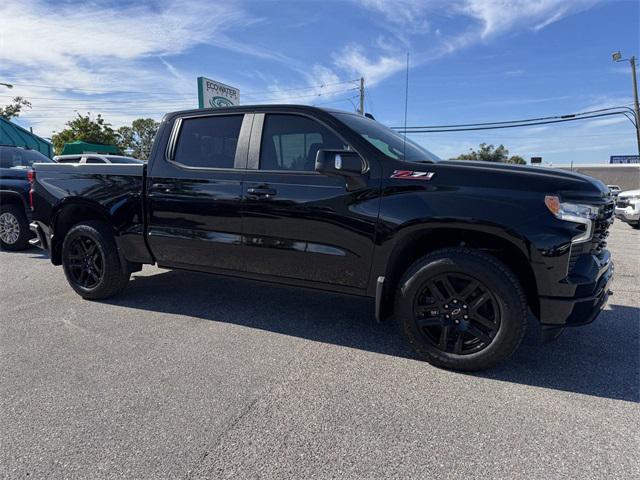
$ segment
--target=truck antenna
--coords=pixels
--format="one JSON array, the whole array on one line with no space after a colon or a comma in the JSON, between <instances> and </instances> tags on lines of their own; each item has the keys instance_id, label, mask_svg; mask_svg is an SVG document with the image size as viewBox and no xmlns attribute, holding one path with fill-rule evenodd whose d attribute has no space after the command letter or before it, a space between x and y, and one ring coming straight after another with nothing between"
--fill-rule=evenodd
<instances>
[{"instance_id":1,"label":"truck antenna","mask_svg":"<svg viewBox=\"0 0 640 480\"><path fill-rule=\"evenodd\" d=\"M408 104L409 82L409 52L407 52L406 57L406 71L405 94L405 99L404 122L404 126L403 149L403 156L406 161L406 139L407 131L406 133L407 119Z\"/></svg>"}]
</instances>

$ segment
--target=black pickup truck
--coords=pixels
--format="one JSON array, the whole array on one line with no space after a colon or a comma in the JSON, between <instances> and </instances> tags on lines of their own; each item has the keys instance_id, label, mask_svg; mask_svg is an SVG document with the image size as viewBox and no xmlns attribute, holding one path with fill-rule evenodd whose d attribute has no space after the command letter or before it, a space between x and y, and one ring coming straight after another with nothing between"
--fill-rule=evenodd
<instances>
[{"instance_id":1,"label":"black pickup truck","mask_svg":"<svg viewBox=\"0 0 640 480\"><path fill-rule=\"evenodd\" d=\"M302 106L277 105L174 112L163 118L147 165L37 165L33 196L35 205L33 229L55 265L62 264L71 287L85 299L103 299L119 293L142 264L236 276L375 298L375 317L380 320L393 316L419 356L436 365L461 371L488 368L509 356L522 341L529 311L539 319L547 336L553 337L565 327L589 323L596 317L607 300L614 267L605 243L615 204L606 186L590 177L537 167L438 160L433 154L370 118L346 112Z\"/></svg>"}]
</instances>

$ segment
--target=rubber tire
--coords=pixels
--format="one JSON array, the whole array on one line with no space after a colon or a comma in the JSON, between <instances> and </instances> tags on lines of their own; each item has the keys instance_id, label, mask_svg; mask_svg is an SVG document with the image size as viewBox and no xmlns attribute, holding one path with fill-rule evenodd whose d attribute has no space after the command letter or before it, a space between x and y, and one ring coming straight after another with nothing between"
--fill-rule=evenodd
<instances>
[{"instance_id":1,"label":"rubber tire","mask_svg":"<svg viewBox=\"0 0 640 480\"><path fill-rule=\"evenodd\" d=\"M99 221L90 221L78 224L71 228L64 239L62 249L62 263L66 278L71 287L82 297L89 300L97 300L106 299L119 293L127 286L130 276L130 272L123 268L111 229L106 223ZM90 289L78 285L73 281L68 268L67 260L72 240L80 235L88 236L95 241L103 257L105 273L98 285Z\"/></svg>"},{"instance_id":2,"label":"rubber tire","mask_svg":"<svg viewBox=\"0 0 640 480\"><path fill-rule=\"evenodd\" d=\"M640 229L640 222L638 222L634 224L631 226L635 229Z\"/></svg>"},{"instance_id":3,"label":"rubber tire","mask_svg":"<svg viewBox=\"0 0 640 480\"><path fill-rule=\"evenodd\" d=\"M26 249L29 245L29 240L31 237L31 232L24 209L18 205L14 204L7 204L0 207L0 214L7 212L13 215L17 219L20 230L19 236L16 242L12 244L8 244L1 240L0 243L3 249L11 251L17 251Z\"/></svg>"},{"instance_id":4,"label":"rubber tire","mask_svg":"<svg viewBox=\"0 0 640 480\"><path fill-rule=\"evenodd\" d=\"M458 371L477 371L490 368L507 359L519 346L526 332L528 308L524 292L519 282L511 270L496 258L483 252L462 247L440 249L432 252L413 263L400 280L395 297L395 316L404 335L419 357L435 366ZM424 284L429 278L444 272L458 272L467 274L483 282L495 294L501 314L501 321L499 329L492 343L479 352L463 355L440 351L425 339L419 331L414 321L413 310L414 296L419 294Z\"/></svg>"}]
</instances>

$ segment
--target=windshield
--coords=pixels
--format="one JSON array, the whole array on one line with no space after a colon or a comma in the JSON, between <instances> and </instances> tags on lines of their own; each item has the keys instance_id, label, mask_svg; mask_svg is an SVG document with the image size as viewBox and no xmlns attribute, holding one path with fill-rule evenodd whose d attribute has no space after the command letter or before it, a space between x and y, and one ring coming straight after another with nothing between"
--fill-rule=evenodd
<instances>
[{"instance_id":1,"label":"windshield","mask_svg":"<svg viewBox=\"0 0 640 480\"><path fill-rule=\"evenodd\" d=\"M53 161L49 158L35 150L30 150L17 147L7 146L0 147L0 168L26 168L31 167L35 163L52 163Z\"/></svg>"},{"instance_id":2,"label":"windshield","mask_svg":"<svg viewBox=\"0 0 640 480\"><path fill-rule=\"evenodd\" d=\"M374 120L356 114L344 113L332 113L338 118L354 130L378 150L389 157L397 160L413 162L435 162L441 160L436 155L400 134Z\"/></svg>"}]
</instances>

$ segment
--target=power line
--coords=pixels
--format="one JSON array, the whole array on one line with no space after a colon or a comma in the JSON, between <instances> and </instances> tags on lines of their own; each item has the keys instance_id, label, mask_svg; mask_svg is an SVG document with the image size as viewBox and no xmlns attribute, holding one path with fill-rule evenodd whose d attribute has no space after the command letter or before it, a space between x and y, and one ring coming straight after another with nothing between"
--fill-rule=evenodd
<instances>
[{"instance_id":1,"label":"power line","mask_svg":"<svg viewBox=\"0 0 640 480\"><path fill-rule=\"evenodd\" d=\"M525 123L537 121L561 119L569 119L574 117L620 109L631 110L627 106L622 105L577 113L533 118L517 120L502 121L478 123L464 124L441 125L423 126L397 127L390 127L399 130L406 130L408 134L410 131L418 129L422 130L438 128L450 128L484 126L503 125L519 123Z\"/></svg>"},{"instance_id":2,"label":"power line","mask_svg":"<svg viewBox=\"0 0 640 480\"><path fill-rule=\"evenodd\" d=\"M615 115L621 114L621 112L609 112L586 116L543 121L523 124L499 125L478 127L466 128L433 129L404 131L403 133L430 133L453 132L500 129L523 127L542 125L567 122Z\"/></svg>"}]
</instances>

